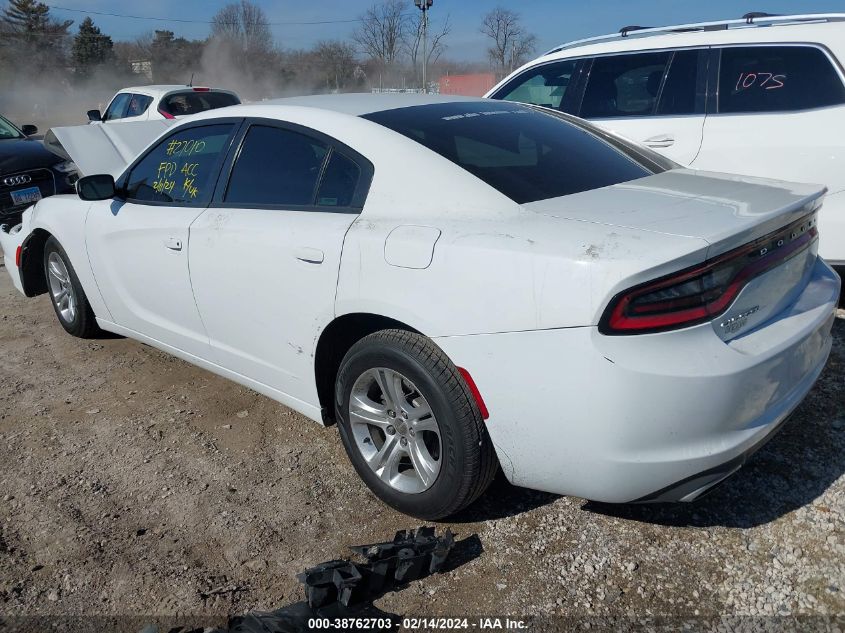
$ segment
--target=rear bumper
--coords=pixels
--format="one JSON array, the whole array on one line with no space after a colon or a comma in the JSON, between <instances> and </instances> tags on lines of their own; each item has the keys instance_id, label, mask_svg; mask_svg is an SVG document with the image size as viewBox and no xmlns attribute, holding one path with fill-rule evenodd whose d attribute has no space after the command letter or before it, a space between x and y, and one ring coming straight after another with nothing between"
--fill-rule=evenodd
<instances>
[{"instance_id":1,"label":"rear bumper","mask_svg":"<svg viewBox=\"0 0 845 633\"><path fill-rule=\"evenodd\" d=\"M718 338L711 323L663 334L616 337L605 337L592 327L436 339L454 362L470 371L490 411L488 428L507 476L517 485L607 502L629 502L637 500L691 500L739 468L750 453L771 436L806 395L824 367L831 347L831 332L839 292L840 280L819 258L813 268L809 283L792 304L763 326L727 343Z\"/></svg>"}]
</instances>

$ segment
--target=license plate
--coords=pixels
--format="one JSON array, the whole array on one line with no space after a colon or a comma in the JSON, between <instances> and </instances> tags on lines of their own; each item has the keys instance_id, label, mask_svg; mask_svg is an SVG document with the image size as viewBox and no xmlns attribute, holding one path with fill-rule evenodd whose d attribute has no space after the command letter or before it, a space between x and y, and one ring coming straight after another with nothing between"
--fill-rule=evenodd
<instances>
[{"instance_id":1,"label":"license plate","mask_svg":"<svg viewBox=\"0 0 845 633\"><path fill-rule=\"evenodd\" d=\"M36 202L42 198L40 190L37 186L11 192L11 196L14 206Z\"/></svg>"}]
</instances>

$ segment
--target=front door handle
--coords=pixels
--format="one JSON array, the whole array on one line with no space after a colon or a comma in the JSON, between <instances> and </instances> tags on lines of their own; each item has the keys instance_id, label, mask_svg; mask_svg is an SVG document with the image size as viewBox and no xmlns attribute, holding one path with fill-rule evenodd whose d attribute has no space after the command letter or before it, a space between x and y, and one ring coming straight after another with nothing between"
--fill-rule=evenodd
<instances>
[{"instance_id":1,"label":"front door handle","mask_svg":"<svg viewBox=\"0 0 845 633\"><path fill-rule=\"evenodd\" d=\"M182 242L179 238L169 237L164 242L165 247L171 250L176 251L182 251Z\"/></svg>"},{"instance_id":2,"label":"front door handle","mask_svg":"<svg viewBox=\"0 0 845 633\"><path fill-rule=\"evenodd\" d=\"M316 264L322 264L325 256L323 251L319 249L308 247L297 247L294 252L294 256L299 260L307 263Z\"/></svg>"},{"instance_id":3,"label":"front door handle","mask_svg":"<svg viewBox=\"0 0 845 633\"><path fill-rule=\"evenodd\" d=\"M673 135L669 134L662 134L660 135L654 136L644 140L643 143L647 146L653 148L665 148L674 145L675 140Z\"/></svg>"}]
</instances>

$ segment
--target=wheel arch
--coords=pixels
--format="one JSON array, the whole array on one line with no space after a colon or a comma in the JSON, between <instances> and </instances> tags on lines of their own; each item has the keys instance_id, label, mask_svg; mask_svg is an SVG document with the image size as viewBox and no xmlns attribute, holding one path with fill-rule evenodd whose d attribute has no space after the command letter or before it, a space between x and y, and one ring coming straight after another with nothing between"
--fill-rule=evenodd
<instances>
[{"instance_id":1,"label":"wheel arch","mask_svg":"<svg viewBox=\"0 0 845 633\"><path fill-rule=\"evenodd\" d=\"M337 317L326 326L321 332L315 349L314 366L316 386L324 424L328 426L336 423L334 402L333 401L335 380L343 358L350 348L359 340L378 331L388 329L398 329L422 334L419 330L398 320L381 315L369 313L349 313Z\"/></svg>"},{"instance_id":2,"label":"wheel arch","mask_svg":"<svg viewBox=\"0 0 845 633\"><path fill-rule=\"evenodd\" d=\"M43 266L44 249L47 241L53 235L48 231L42 228L36 228L25 239L21 245L20 275L24 294L28 297L34 297L46 293L48 289Z\"/></svg>"}]
</instances>

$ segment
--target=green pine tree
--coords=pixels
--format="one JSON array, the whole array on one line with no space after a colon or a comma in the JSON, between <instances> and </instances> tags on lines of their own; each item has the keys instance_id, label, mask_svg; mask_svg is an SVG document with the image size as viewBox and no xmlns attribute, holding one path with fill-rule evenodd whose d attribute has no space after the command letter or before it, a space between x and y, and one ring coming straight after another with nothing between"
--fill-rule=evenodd
<instances>
[{"instance_id":1,"label":"green pine tree","mask_svg":"<svg viewBox=\"0 0 845 633\"><path fill-rule=\"evenodd\" d=\"M13 65L18 68L25 68L31 72L62 69L66 64L66 55L69 36L68 28L73 24L73 20L55 20L50 15L50 8L45 4L36 0L9 0L7 7L0 12L0 63Z\"/></svg>"},{"instance_id":2,"label":"green pine tree","mask_svg":"<svg viewBox=\"0 0 845 633\"><path fill-rule=\"evenodd\" d=\"M86 17L80 25L79 30L73 41L72 52L76 75L81 78L89 78L95 68L102 65L111 59L113 51L113 43L110 37L103 34L90 17Z\"/></svg>"}]
</instances>

